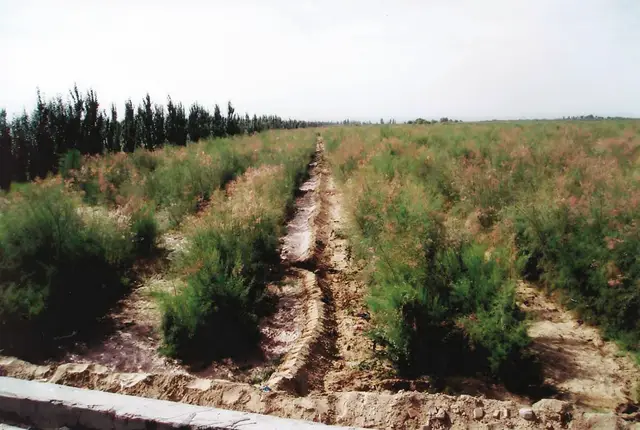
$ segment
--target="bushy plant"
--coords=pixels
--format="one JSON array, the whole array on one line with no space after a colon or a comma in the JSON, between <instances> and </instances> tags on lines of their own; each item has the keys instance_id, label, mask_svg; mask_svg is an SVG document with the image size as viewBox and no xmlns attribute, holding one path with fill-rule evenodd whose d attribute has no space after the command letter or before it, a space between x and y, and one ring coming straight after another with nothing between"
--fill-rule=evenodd
<instances>
[{"instance_id":1,"label":"bushy plant","mask_svg":"<svg viewBox=\"0 0 640 430\"><path fill-rule=\"evenodd\" d=\"M175 263L175 271L182 273L187 286L176 295L165 295L160 298L163 312L162 327L164 338L163 353L186 360L204 360L228 357L255 346L258 336L257 322L262 308L265 286L279 260L279 238L284 232L284 220L300 181L303 177L313 149L312 140L289 148L269 147L259 155L262 166L248 170L229 185L226 190L214 192L201 223L189 234L187 251ZM232 160L227 166L235 166Z\"/></svg>"},{"instance_id":2,"label":"bushy plant","mask_svg":"<svg viewBox=\"0 0 640 430\"><path fill-rule=\"evenodd\" d=\"M63 178L69 178L71 170L79 170L82 165L82 157L81 153L77 149L73 149L62 155L60 159L59 166L59 172Z\"/></svg>"},{"instance_id":3,"label":"bushy plant","mask_svg":"<svg viewBox=\"0 0 640 430\"><path fill-rule=\"evenodd\" d=\"M49 184L36 184L23 190L20 195L14 194L0 217L0 342L6 350L26 354L35 354L47 349L55 337L67 335L83 330L98 318L122 295L126 287L126 272L131 263L132 249L128 235L108 219L90 215L80 215L78 201L58 184Z\"/></svg>"},{"instance_id":4,"label":"bushy plant","mask_svg":"<svg viewBox=\"0 0 640 430\"><path fill-rule=\"evenodd\" d=\"M383 354L393 362L401 374L414 376L426 373L441 376L449 374L482 372L504 380L514 388L520 389L540 382L540 371L527 349L530 341L523 316L516 305L510 253L506 250L475 242L473 236L452 230L444 215L456 204L467 205L462 201L467 189L452 183L447 157L434 153L429 141L416 143L414 138L403 144L401 129L389 134L388 130L378 137L371 135L372 142L356 155L360 160L357 170L349 167L353 158L339 152L353 153L350 148L332 147L334 168L345 181L350 195L347 199L353 222L352 238L363 257L371 262L369 307L373 324L371 335L376 344L383 346ZM531 371L514 372L519 367L525 367Z\"/></svg>"},{"instance_id":5,"label":"bushy plant","mask_svg":"<svg viewBox=\"0 0 640 430\"><path fill-rule=\"evenodd\" d=\"M584 319L600 325L608 336L616 338L626 346L634 350L640 349L640 291L637 286L640 275L640 262L637 257L640 252L640 232L633 221L628 223L621 214L604 219L597 214L586 214L574 211L566 204L541 210L535 207L525 207L519 213L516 223L520 250L528 258L527 275L532 272L538 273L548 287L563 292L567 306L576 309Z\"/></svg>"},{"instance_id":6,"label":"bushy plant","mask_svg":"<svg viewBox=\"0 0 640 430\"><path fill-rule=\"evenodd\" d=\"M164 334L164 353L187 360L196 358L213 359L225 357L239 352L254 344L257 334L255 307L257 280L250 278L263 266L267 265L268 261L258 259L260 252L253 252L254 247L259 250L260 244L254 242L243 229L233 228L227 231L207 230L196 235L187 255L188 260L182 264L196 265L195 272L188 276L188 285L178 296L164 296L162 329Z\"/></svg>"},{"instance_id":7,"label":"bushy plant","mask_svg":"<svg viewBox=\"0 0 640 430\"><path fill-rule=\"evenodd\" d=\"M168 150L164 156L164 160L146 179L144 186L144 194L160 206L168 210L172 223L179 224L184 216L197 210L204 202L208 200L211 194L242 172L250 165L250 159L231 146L227 141L216 141L216 147L205 147L205 151L198 151L203 145L172 150Z\"/></svg>"},{"instance_id":8,"label":"bushy plant","mask_svg":"<svg viewBox=\"0 0 640 430\"><path fill-rule=\"evenodd\" d=\"M155 217L155 210L149 205L145 205L137 210L131 215L131 230L133 234L133 238L137 255L149 256L155 248L157 238L159 231L158 223Z\"/></svg>"}]
</instances>

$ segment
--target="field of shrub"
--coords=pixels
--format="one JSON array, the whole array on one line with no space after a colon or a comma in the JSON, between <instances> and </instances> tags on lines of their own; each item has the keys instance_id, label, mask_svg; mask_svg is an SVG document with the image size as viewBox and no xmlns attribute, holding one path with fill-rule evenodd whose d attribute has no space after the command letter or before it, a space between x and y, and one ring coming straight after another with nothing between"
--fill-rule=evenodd
<instances>
[{"instance_id":1,"label":"field of shrub","mask_svg":"<svg viewBox=\"0 0 640 430\"><path fill-rule=\"evenodd\" d=\"M215 359L231 356L256 346L258 335L258 319L267 309L264 292L267 282L276 280L279 274L277 268L279 261L279 238L284 235L286 218L293 208L294 194L304 178L315 147L315 133L307 131L283 136L275 141L261 147L253 166L225 189L214 192L205 213L187 235L187 248L173 267L186 282L186 287L176 295L170 294L162 295L164 348L166 354L184 359Z\"/></svg>"},{"instance_id":2,"label":"field of shrub","mask_svg":"<svg viewBox=\"0 0 640 430\"><path fill-rule=\"evenodd\" d=\"M604 335L637 354L640 350L640 128L640 121L608 120L328 127L320 130L348 219L347 235L356 257L366 262L368 312L373 327L369 334L379 357L394 364L400 376L486 375L517 391L541 383L541 372L527 334L528 320L516 302L519 282L527 281L555 296L582 318L600 327ZM270 131L240 137L207 139L181 146L86 156L72 150L61 157L58 175L29 183L13 183L11 191L0 194L0 348L4 353L26 356L49 352L59 341L91 330L136 283L138 263L160 258L157 247L159 236L173 230L184 238L185 247L170 261L169 274L179 287L159 295L163 353L189 362L225 358L256 347L259 319L270 311L264 286L280 277L278 245L315 148L317 129Z\"/></svg>"},{"instance_id":3,"label":"field of shrub","mask_svg":"<svg viewBox=\"0 0 640 430\"><path fill-rule=\"evenodd\" d=\"M286 133L271 131L238 138L210 139L180 147L169 146L153 151L138 149L133 154L113 153L97 156L83 156L72 150L61 159L60 175L31 183L13 184L11 192L0 194L0 350L28 357L49 354L58 341L90 330L129 289L137 275L133 267L137 261L154 257L158 235L172 229L181 229L184 216L198 214L201 223L185 232L189 246L173 270L186 280L187 288L173 296L163 297L165 348L168 354L187 359L196 342L205 342L214 351L232 344L235 325L223 331L230 337L211 339L212 333L235 321L240 335L255 333L263 286L278 258L277 245L298 183L303 177L315 146L315 133L309 129Z\"/></svg>"},{"instance_id":4,"label":"field of shrub","mask_svg":"<svg viewBox=\"0 0 640 430\"><path fill-rule=\"evenodd\" d=\"M640 351L640 192L640 121L540 122L525 122L332 128L324 133L334 174L344 189L351 226L350 237L357 255L369 262L369 307L374 325L371 336L402 374L444 374L464 371L481 372L497 377L516 388L537 382L538 374L534 359L528 351L527 322L516 304L517 283L524 279L558 295L569 308L575 309L582 318L599 326L606 335L633 351Z\"/></svg>"}]
</instances>

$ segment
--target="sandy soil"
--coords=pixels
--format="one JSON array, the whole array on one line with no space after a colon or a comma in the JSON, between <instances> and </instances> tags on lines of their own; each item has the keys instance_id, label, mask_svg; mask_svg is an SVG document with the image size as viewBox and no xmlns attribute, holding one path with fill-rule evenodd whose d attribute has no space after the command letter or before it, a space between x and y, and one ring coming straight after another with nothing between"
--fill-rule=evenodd
<instances>
[{"instance_id":1,"label":"sandy soil","mask_svg":"<svg viewBox=\"0 0 640 430\"><path fill-rule=\"evenodd\" d=\"M123 372L160 372L185 373L185 370L174 361L162 355L158 351L161 341L159 330L161 316L157 302L153 296L154 292L169 292L181 288L178 281L167 279L163 274L167 269L169 260L175 252L179 252L184 241L175 231L160 239L156 256L136 263L135 271L139 276L139 280L128 296L124 297L104 320L104 325L109 330L107 336L99 342L86 343L78 342L64 355L55 361L65 363L98 363L111 369Z\"/></svg>"},{"instance_id":2,"label":"sandy soil","mask_svg":"<svg viewBox=\"0 0 640 430\"><path fill-rule=\"evenodd\" d=\"M608 429L629 429L631 424L611 414L586 414L567 403L558 401L542 401L531 406L532 418L527 420L521 416L519 406L514 403L465 395L457 396L421 393L413 391L387 392L337 392L329 394L312 394L301 397L282 391L267 391L248 384L221 380L197 378L193 375L152 373L118 373L96 364L72 364L37 366L12 358L0 357L0 375L44 381L72 386L173 401L293 418L346 426L388 429L500 429L504 428L523 429L587 429L591 428Z\"/></svg>"},{"instance_id":3,"label":"sandy soil","mask_svg":"<svg viewBox=\"0 0 640 430\"><path fill-rule=\"evenodd\" d=\"M324 379L324 392L357 390L366 391L394 388L392 379L388 379L389 370L378 360L374 358L372 341L365 335L370 328L369 316L364 300L366 288L360 268L351 258L349 245L344 235L346 224L345 216L342 209L342 197L336 188L329 169L325 167L326 179L323 185L324 224L320 227L323 231L322 236L327 239L323 252L323 260L327 266L326 282L331 291L334 306L336 355L329 370Z\"/></svg>"},{"instance_id":4,"label":"sandy soil","mask_svg":"<svg viewBox=\"0 0 640 430\"><path fill-rule=\"evenodd\" d=\"M581 322L570 312L565 310L540 290L526 283L520 283L518 290L520 306L533 318L528 334L534 339L533 348L539 355L544 364L544 373L547 383L559 390L559 397L590 408L599 409L612 409L622 403L628 402L632 388L640 376L639 370L630 356L622 351L612 342L604 342L597 329Z\"/></svg>"}]
</instances>

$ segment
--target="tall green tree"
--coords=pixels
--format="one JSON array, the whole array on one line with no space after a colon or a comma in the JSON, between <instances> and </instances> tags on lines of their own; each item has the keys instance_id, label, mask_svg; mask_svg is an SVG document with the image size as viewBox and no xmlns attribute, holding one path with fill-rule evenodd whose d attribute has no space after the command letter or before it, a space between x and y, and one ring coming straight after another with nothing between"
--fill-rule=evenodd
<instances>
[{"instance_id":1,"label":"tall green tree","mask_svg":"<svg viewBox=\"0 0 640 430\"><path fill-rule=\"evenodd\" d=\"M77 149L81 152L84 152L82 140L82 119L84 111L84 100L76 85L74 87L70 92L71 100L67 107L67 117L68 115L66 137L69 149Z\"/></svg>"},{"instance_id":2,"label":"tall green tree","mask_svg":"<svg viewBox=\"0 0 640 430\"><path fill-rule=\"evenodd\" d=\"M235 115L235 110L230 101L228 103L227 110L226 129L226 133L231 136L235 135L240 134L241 130L240 131L239 119L236 113Z\"/></svg>"},{"instance_id":3,"label":"tall green tree","mask_svg":"<svg viewBox=\"0 0 640 430\"><path fill-rule=\"evenodd\" d=\"M29 179L29 167L31 140L30 137L30 127L28 115L24 111L20 116L14 119L11 126L12 134L12 139L14 146L14 155L15 163L13 172L14 172L13 181L23 182Z\"/></svg>"},{"instance_id":4,"label":"tall green tree","mask_svg":"<svg viewBox=\"0 0 640 430\"><path fill-rule=\"evenodd\" d=\"M211 135L212 121L213 123L210 113L203 107L196 102L191 105L188 121L188 129L189 139L194 142L207 138Z\"/></svg>"},{"instance_id":5,"label":"tall green tree","mask_svg":"<svg viewBox=\"0 0 640 430\"><path fill-rule=\"evenodd\" d=\"M31 178L39 177L44 178L51 171L55 172L56 157L53 137L51 132L50 119L50 113L47 105L41 96L40 91L37 91L37 104L31 119L31 127L33 131L33 139L31 142L29 170Z\"/></svg>"},{"instance_id":6,"label":"tall green tree","mask_svg":"<svg viewBox=\"0 0 640 430\"><path fill-rule=\"evenodd\" d=\"M7 121L7 117L6 110L0 108L0 189L8 190L11 182L15 163L13 155L12 142L9 125Z\"/></svg>"},{"instance_id":7,"label":"tall green tree","mask_svg":"<svg viewBox=\"0 0 640 430\"><path fill-rule=\"evenodd\" d=\"M121 151L121 141L120 136L121 132L120 128L120 124L118 121L117 111L116 107L113 103L111 106L111 113L110 118L106 118L106 141L105 148L107 152L116 152Z\"/></svg>"},{"instance_id":8,"label":"tall green tree","mask_svg":"<svg viewBox=\"0 0 640 430\"><path fill-rule=\"evenodd\" d=\"M105 142L104 122L105 118L99 108L99 104L96 92L89 89L84 100L84 115L82 119L82 138L81 136L82 145L81 152L93 155L102 153L104 150Z\"/></svg>"},{"instance_id":9,"label":"tall green tree","mask_svg":"<svg viewBox=\"0 0 640 430\"><path fill-rule=\"evenodd\" d=\"M225 120L221 113L220 107L217 103L214 108L214 113L212 123L212 133L214 137L223 137L226 135L226 131Z\"/></svg>"},{"instance_id":10,"label":"tall green tree","mask_svg":"<svg viewBox=\"0 0 640 430\"><path fill-rule=\"evenodd\" d=\"M137 146L136 137L136 128L135 115L132 101L130 99L125 102L125 114L124 119L122 125L123 149L126 152L133 152Z\"/></svg>"},{"instance_id":11,"label":"tall green tree","mask_svg":"<svg viewBox=\"0 0 640 430\"><path fill-rule=\"evenodd\" d=\"M149 94L147 93L141 104L138 108L136 120L137 120L138 140L140 145L149 150L153 150L155 141L154 138L154 119L153 106Z\"/></svg>"},{"instance_id":12,"label":"tall green tree","mask_svg":"<svg viewBox=\"0 0 640 430\"><path fill-rule=\"evenodd\" d=\"M169 96L167 108L166 131L167 139L169 143L182 146L186 145L187 139L187 120L182 103L174 104Z\"/></svg>"},{"instance_id":13,"label":"tall green tree","mask_svg":"<svg viewBox=\"0 0 640 430\"><path fill-rule=\"evenodd\" d=\"M153 132L154 148L159 148L163 146L166 140L165 123L165 118L164 107L160 105L155 105L154 109L153 118Z\"/></svg>"}]
</instances>

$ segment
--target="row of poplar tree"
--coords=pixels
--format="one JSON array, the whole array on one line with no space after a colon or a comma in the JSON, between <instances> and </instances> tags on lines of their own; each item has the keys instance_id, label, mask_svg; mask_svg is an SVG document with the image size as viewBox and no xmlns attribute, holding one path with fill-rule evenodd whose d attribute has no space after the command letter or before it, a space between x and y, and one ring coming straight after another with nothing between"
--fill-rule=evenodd
<instances>
[{"instance_id":1,"label":"row of poplar tree","mask_svg":"<svg viewBox=\"0 0 640 430\"><path fill-rule=\"evenodd\" d=\"M191 104L188 113L182 103L176 103L169 97L166 106L152 102L148 94L137 107L129 99L125 104L124 118L119 119L117 109L113 104L108 112L100 108L96 92L91 89L84 94L74 87L67 100L60 97L45 101L38 90L37 105L30 115L25 112L9 121L5 110L0 110L0 189L8 189L11 183L28 181L58 171L60 156L71 150L76 150L83 154L97 154L122 151L133 152L136 148L155 149L167 144L184 145L189 141L196 141L210 137L221 137L255 133L270 129L288 129L319 126L323 123L283 119L277 116L238 115L229 101L225 117L217 104L212 113L198 103Z\"/></svg>"}]
</instances>

